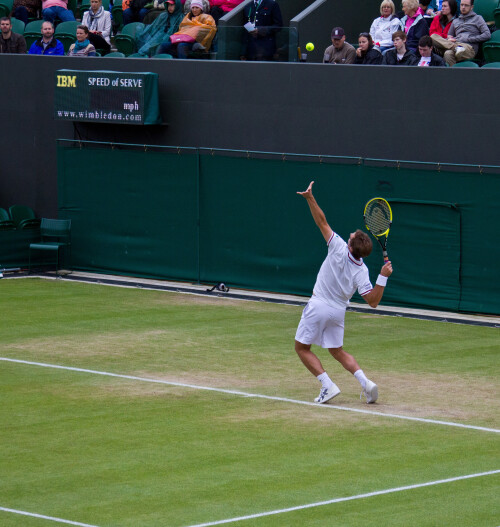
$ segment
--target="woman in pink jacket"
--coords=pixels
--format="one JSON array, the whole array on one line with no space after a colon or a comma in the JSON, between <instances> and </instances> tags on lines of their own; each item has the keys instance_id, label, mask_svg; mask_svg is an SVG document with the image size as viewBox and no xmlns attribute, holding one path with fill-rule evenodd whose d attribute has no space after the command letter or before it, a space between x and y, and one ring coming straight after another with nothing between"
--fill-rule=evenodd
<instances>
[{"instance_id":1,"label":"woman in pink jacket","mask_svg":"<svg viewBox=\"0 0 500 527\"><path fill-rule=\"evenodd\" d=\"M217 24L219 19L240 4L244 0L210 0L211 9L210 12Z\"/></svg>"}]
</instances>

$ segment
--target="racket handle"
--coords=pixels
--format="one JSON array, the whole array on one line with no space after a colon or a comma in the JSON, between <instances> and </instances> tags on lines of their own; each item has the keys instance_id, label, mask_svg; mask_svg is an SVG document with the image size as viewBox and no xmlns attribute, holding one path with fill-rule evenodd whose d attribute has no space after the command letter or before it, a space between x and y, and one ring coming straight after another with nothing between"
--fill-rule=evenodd
<instances>
[{"instance_id":1,"label":"racket handle","mask_svg":"<svg viewBox=\"0 0 500 527\"><path fill-rule=\"evenodd\" d=\"M389 260L388 256L387 251L384 250L383 253L384 263L387 263Z\"/></svg>"}]
</instances>

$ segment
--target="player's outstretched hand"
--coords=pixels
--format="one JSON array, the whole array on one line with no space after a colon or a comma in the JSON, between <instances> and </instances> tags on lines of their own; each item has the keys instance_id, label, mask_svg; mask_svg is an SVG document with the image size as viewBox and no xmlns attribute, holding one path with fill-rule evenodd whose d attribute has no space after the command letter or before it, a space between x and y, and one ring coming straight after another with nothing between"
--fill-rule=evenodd
<instances>
[{"instance_id":1,"label":"player's outstretched hand","mask_svg":"<svg viewBox=\"0 0 500 527\"><path fill-rule=\"evenodd\" d=\"M306 191L302 192L297 191L299 192L296 193L307 199L308 197L312 197L312 187L314 183L314 181L311 181Z\"/></svg>"},{"instance_id":2,"label":"player's outstretched hand","mask_svg":"<svg viewBox=\"0 0 500 527\"><path fill-rule=\"evenodd\" d=\"M382 267L380 273L383 276L389 277L392 274L393 270L392 266L391 261L387 261Z\"/></svg>"}]
</instances>

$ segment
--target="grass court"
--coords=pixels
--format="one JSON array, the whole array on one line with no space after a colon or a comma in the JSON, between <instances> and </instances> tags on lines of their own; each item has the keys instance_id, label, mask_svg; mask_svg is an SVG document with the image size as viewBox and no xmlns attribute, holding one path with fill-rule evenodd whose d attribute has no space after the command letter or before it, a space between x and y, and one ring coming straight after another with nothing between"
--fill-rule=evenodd
<instances>
[{"instance_id":1,"label":"grass court","mask_svg":"<svg viewBox=\"0 0 500 527\"><path fill-rule=\"evenodd\" d=\"M225 524L244 527L327 526L451 526L498 527L500 521L500 371L498 329L368 314L347 313L345 349L353 353L368 376L379 385L379 402L370 406L359 399L360 384L325 351L318 350L324 366L343 392L328 405L311 404L321 385L301 364L292 347L302 307L32 278L0 281L2 320L0 327L0 442L1 446L0 523L3 527L44 527L68 524L101 527L184 527Z\"/></svg>"}]
</instances>

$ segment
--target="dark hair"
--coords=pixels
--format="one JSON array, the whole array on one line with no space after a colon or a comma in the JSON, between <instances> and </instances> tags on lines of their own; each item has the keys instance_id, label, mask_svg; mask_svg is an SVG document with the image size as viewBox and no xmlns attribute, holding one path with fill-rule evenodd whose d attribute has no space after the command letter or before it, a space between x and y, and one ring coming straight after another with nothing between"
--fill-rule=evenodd
<instances>
[{"instance_id":1,"label":"dark hair","mask_svg":"<svg viewBox=\"0 0 500 527\"><path fill-rule=\"evenodd\" d=\"M428 35L424 35L419 39L418 46L421 47L428 47L432 48L433 47L433 43L432 38Z\"/></svg>"},{"instance_id":2,"label":"dark hair","mask_svg":"<svg viewBox=\"0 0 500 527\"><path fill-rule=\"evenodd\" d=\"M392 34L392 41L399 37L400 38L404 41L406 41L407 37L406 33L400 29Z\"/></svg>"},{"instance_id":3,"label":"dark hair","mask_svg":"<svg viewBox=\"0 0 500 527\"><path fill-rule=\"evenodd\" d=\"M369 50L373 48L373 44L374 45L372 36L367 32L363 32L359 34L358 40L362 37L366 38L368 41L368 47L366 51L361 51L363 58Z\"/></svg>"},{"instance_id":4,"label":"dark hair","mask_svg":"<svg viewBox=\"0 0 500 527\"><path fill-rule=\"evenodd\" d=\"M7 16L2 17L0 18L0 22L6 20L10 22L11 24L11 18Z\"/></svg>"},{"instance_id":5,"label":"dark hair","mask_svg":"<svg viewBox=\"0 0 500 527\"><path fill-rule=\"evenodd\" d=\"M456 0L442 0L448 2L448 4L450 8L450 13L452 17L452 18L456 16L457 10L457 4ZM448 23L448 19L446 15L445 15L441 12L439 19L439 21L442 26L446 26Z\"/></svg>"},{"instance_id":6,"label":"dark hair","mask_svg":"<svg viewBox=\"0 0 500 527\"><path fill-rule=\"evenodd\" d=\"M83 30L87 35L89 32L89 30L87 26L82 24L80 25L78 25L76 29L79 30L77 29Z\"/></svg>"},{"instance_id":7,"label":"dark hair","mask_svg":"<svg viewBox=\"0 0 500 527\"><path fill-rule=\"evenodd\" d=\"M431 2L431 0L419 0L419 4L424 7L427 8L428 8L428 7Z\"/></svg>"},{"instance_id":8,"label":"dark hair","mask_svg":"<svg viewBox=\"0 0 500 527\"><path fill-rule=\"evenodd\" d=\"M351 253L355 259L363 258L369 256L372 251L373 245L370 237L364 232L358 229L355 233L354 237L350 241Z\"/></svg>"}]
</instances>

